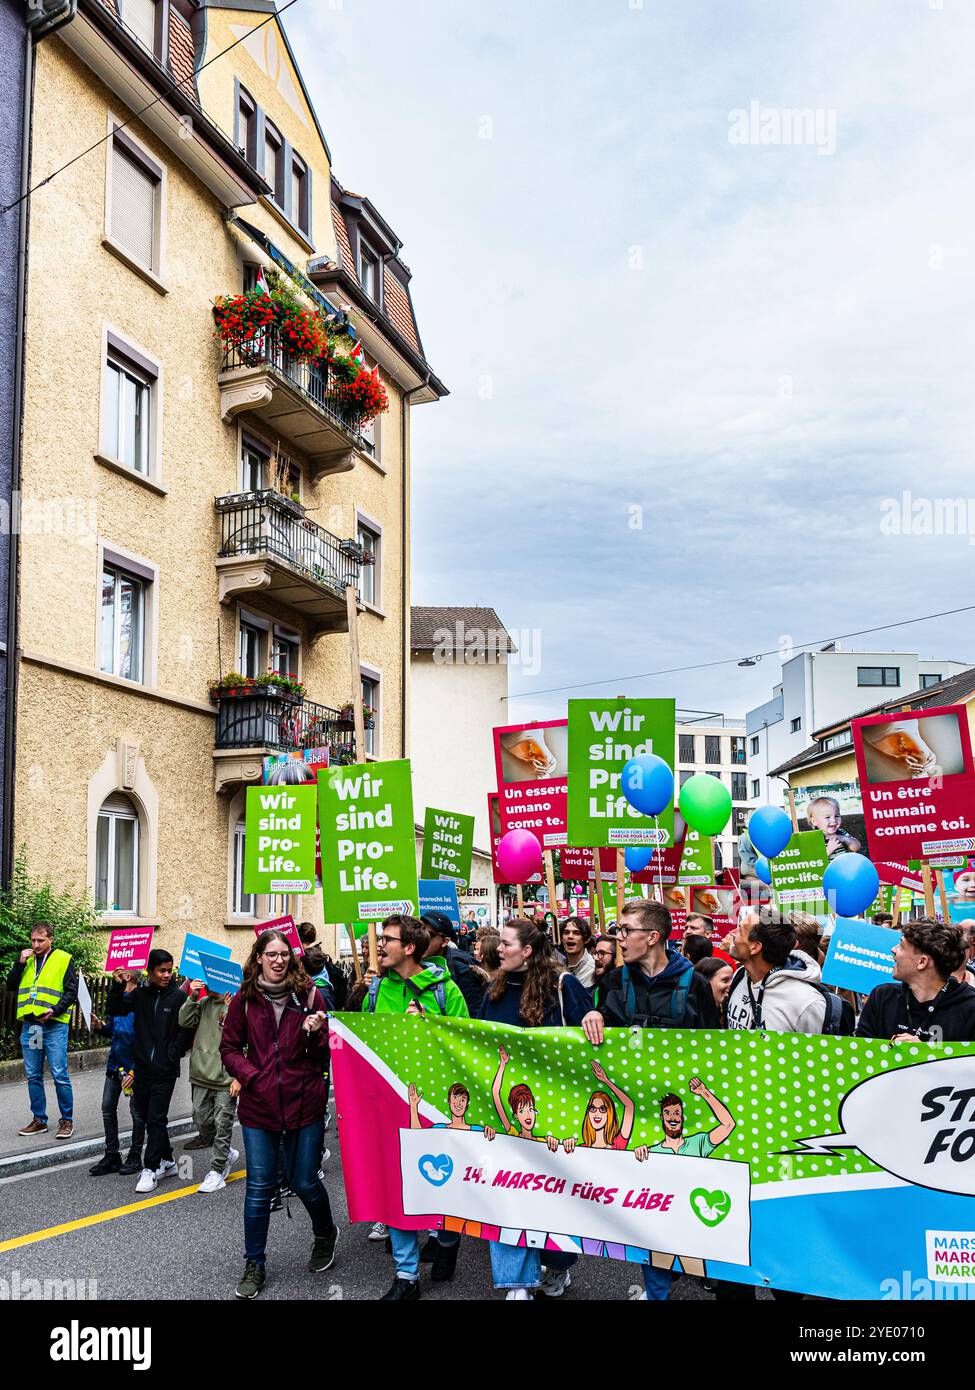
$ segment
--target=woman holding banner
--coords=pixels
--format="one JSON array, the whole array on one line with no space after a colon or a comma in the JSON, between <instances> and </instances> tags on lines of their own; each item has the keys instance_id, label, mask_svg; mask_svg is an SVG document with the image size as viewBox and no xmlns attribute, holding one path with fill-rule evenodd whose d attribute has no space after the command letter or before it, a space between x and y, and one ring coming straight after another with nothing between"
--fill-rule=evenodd
<instances>
[{"instance_id":1,"label":"woman holding banner","mask_svg":"<svg viewBox=\"0 0 975 1390\"><path fill-rule=\"evenodd\" d=\"M242 987L229 1006L220 1046L221 1061L232 1078L231 1094L239 1095L238 1116L241 1123L246 1154L247 1180L244 1210L245 1271L236 1291L238 1298L255 1298L264 1287L267 1237L272 1201L279 1182L281 1153L288 1185L303 1203L311 1219L314 1238L308 1269L315 1274L331 1268L338 1233L318 1168L323 1145L326 1092L323 1076L328 1062L325 999L304 971L285 934L274 929L263 932L256 940L244 969Z\"/></svg>"},{"instance_id":2,"label":"woman holding banner","mask_svg":"<svg viewBox=\"0 0 975 1390\"><path fill-rule=\"evenodd\" d=\"M554 962L548 938L536 924L525 919L514 919L503 926L498 947L501 968L485 995L478 1018L523 1028L538 1027L579 1026L590 1007L589 993L570 972L560 972ZM490 1249L494 1287L508 1290L507 1300L528 1301L536 1288L547 1297L560 1297L570 1282L569 1268L578 1256L491 1241ZM508 1105L515 1117L526 1086L513 1086ZM524 1135L523 1129L513 1128L504 1116L506 1132ZM505 1063L510 1060L502 1048Z\"/></svg>"}]
</instances>

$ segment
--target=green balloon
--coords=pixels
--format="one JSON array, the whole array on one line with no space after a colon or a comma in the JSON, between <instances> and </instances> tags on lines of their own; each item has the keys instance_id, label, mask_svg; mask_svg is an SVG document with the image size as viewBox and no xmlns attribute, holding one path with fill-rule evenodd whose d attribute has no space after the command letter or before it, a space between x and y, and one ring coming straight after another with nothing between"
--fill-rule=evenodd
<instances>
[{"instance_id":1,"label":"green balloon","mask_svg":"<svg viewBox=\"0 0 975 1390\"><path fill-rule=\"evenodd\" d=\"M732 799L729 789L718 779L706 774L697 774L688 779L679 792L679 813L690 827L700 833L709 836L719 834L729 822L732 810Z\"/></svg>"}]
</instances>

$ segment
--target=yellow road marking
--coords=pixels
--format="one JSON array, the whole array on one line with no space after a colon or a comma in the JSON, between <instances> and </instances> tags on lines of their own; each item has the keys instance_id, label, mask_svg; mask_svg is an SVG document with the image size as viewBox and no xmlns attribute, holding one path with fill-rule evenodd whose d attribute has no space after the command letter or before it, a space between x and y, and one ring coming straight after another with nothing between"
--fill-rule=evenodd
<instances>
[{"instance_id":1,"label":"yellow road marking","mask_svg":"<svg viewBox=\"0 0 975 1390\"><path fill-rule=\"evenodd\" d=\"M116 1208L4 1241L0 1243L0 1253L52 1238L129 1214L167 1203L198 1191L199 1183L184 1188L154 1196L132 1204ZM228 1175L226 1182L230 1183L246 1176L246 1170Z\"/></svg>"}]
</instances>

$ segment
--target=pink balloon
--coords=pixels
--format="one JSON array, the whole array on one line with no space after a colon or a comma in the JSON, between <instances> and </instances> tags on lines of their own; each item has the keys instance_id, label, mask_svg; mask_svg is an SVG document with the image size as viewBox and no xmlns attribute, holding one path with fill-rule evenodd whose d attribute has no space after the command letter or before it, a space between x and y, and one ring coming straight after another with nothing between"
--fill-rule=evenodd
<instances>
[{"instance_id":1,"label":"pink balloon","mask_svg":"<svg viewBox=\"0 0 975 1390\"><path fill-rule=\"evenodd\" d=\"M498 845L497 854L498 864L507 882L515 884L525 883L535 874L540 872L542 865L542 848L536 836L523 828L510 831L502 837Z\"/></svg>"}]
</instances>

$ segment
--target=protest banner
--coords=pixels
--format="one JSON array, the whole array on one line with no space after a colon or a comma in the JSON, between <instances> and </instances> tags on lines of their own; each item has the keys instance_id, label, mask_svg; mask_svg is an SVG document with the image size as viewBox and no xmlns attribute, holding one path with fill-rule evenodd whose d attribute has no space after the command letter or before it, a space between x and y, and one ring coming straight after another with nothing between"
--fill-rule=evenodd
<instances>
[{"instance_id":1,"label":"protest banner","mask_svg":"<svg viewBox=\"0 0 975 1390\"><path fill-rule=\"evenodd\" d=\"M863 797L866 832L873 859L888 859L892 853L906 859L975 852L975 775L966 706L955 705L867 716L850 722Z\"/></svg>"},{"instance_id":2,"label":"protest banner","mask_svg":"<svg viewBox=\"0 0 975 1390\"><path fill-rule=\"evenodd\" d=\"M107 974L120 967L124 969L138 971L147 967L154 927L139 927L119 928L111 931L105 968Z\"/></svg>"},{"instance_id":3,"label":"protest banner","mask_svg":"<svg viewBox=\"0 0 975 1390\"><path fill-rule=\"evenodd\" d=\"M713 846L713 839L694 830L688 830L684 839L678 873L678 884L688 886L706 886L713 885L715 881Z\"/></svg>"},{"instance_id":4,"label":"protest banner","mask_svg":"<svg viewBox=\"0 0 975 1390\"><path fill-rule=\"evenodd\" d=\"M945 1298L970 1279L972 1264L956 1254L971 1251L975 1220L975 1175L972 1171L971 1099L975 1091L975 1043L950 1048L891 1046L887 1041L819 1036L677 1030L639 1034L611 1029L596 1050L578 1029L524 1029L430 1016L419 1029L410 1018L344 1013L334 1019L333 1081L350 1222L382 1221L399 1230L445 1229L495 1241L680 1268L686 1263L704 1276L842 1300L898 1298L905 1269L927 1277ZM513 1086L528 1086L533 1105L528 1123L508 1106ZM461 1116L448 1105L448 1091L458 1084L469 1098ZM673 1097L671 1139L662 1126L661 1097ZM421 1095L412 1113L407 1089L413 1084ZM557 1150L530 1140L551 1134Z\"/></svg>"},{"instance_id":5,"label":"protest banner","mask_svg":"<svg viewBox=\"0 0 975 1390\"><path fill-rule=\"evenodd\" d=\"M319 773L319 821L321 832L325 920L334 923L375 922L393 913L416 915L418 885L410 760L396 760L332 768Z\"/></svg>"},{"instance_id":6,"label":"protest banner","mask_svg":"<svg viewBox=\"0 0 975 1390\"><path fill-rule=\"evenodd\" d=\"M867 995L875 986L893 981L894 960L892 950L900 939L900 933L888 927L876 926L862 920L837 917L833 926L822 971L823 982L835 988Z\"/></svg>"},{"instance_id":7,"label":"protest banner","mask_svg":"<svg viewBox=\"0 0 975 1390\"><path fill-rule=\"evenodd\" d=\"M562 847L559 851L559 859L561 875L564 881L568 879L586 881L595 880L594 852L591 848L569 847Z\"/></svg>"},{"instance_id":8,"label":"protest banner","mask_svg":"<svg viewBox=\"0 0 975 1390\"><path fill-rule=\"evenodd\" d=\"M879 861L875 862L881 882L898 887L905 887L915 891L920 891L922 886L919 868L913 869L909 861Z\"/></svg>"},{"instance_id":9,"label":"protest banner","mask_svg":"<svg viewBox=\"0 0 975 1390\"><path fill-rule=\"evenodd\" d=\"M769 861L774 903L784 911L799 910L813 915L827 913L828 905L822 883L823 875L829 864L824 835L820 830L795 832L782 852Z\"/></svg>"},{"instance_id":10,"label":"protest banner","mask_svg":"<svg viewBox=\"0 0 975 1390\"><path fill-rule=\"evenodd\" d=\"M297 785L306 784L317 785L317 772L330 765L330 750L327 746L306 749L286 754L266 756L263 761L263 781L265 785ZM321 875L320 838L316 821L316 858L315 865L316 887L320 887Z\"/></svg>"},{"instance_id":11,"label":"protest banner","mask_svg":"<svg viewBox=\"0 0 975 1390\"><path fill-rule=\"evenodd\" d=\"M433 879L422 879L418 880L418 915L422 917L425 912L434 911L445 913L458 929L460 925L460 914L457 885L453 880Z\"/></svg>"},{"instance_id":12,"label":"protest banner","mask_svg":"<svg viewBox=\"0 0 975 1390\"><path fill-rule=\"evenodd\" d=\"M203 980L209 993L216 994L237 994L243 982L243 969L241 965L229 958L214 955L202 950L200 958L203 975Z\"/></svg>"},{"instance_id":13,"label":"protest banner","mask_svg":"<svg viewBox=\"0 0 975 1390\"><path fill-rule=\"evenodd\" d=\"M493 881L496 885L507 884L508 880L497 859L497 850L502 836L500 816L500 798L498 793L489 793L487 797L488 809L488 820L490 825ZM537 872L526 881L533 884L542 882L543 876L542 872Z\"/></svg>"},{"instance_id":14,"label":"protest banner","mask_svg":"<svg viewBox=\"0 0 975 1390\"><path fill-rule=\"evenodd\" d=\"M293 916L287 914L255 925L254 930L256 937L269 930L277 930L287 938L295 954L300 957L305 953L301 942Z\"/></svg>"},{"instance_id":15,"label":"protest banner","mask_svg":"<svg viewBox=\"0 0 975 1390\"><path fill-rule=\"evenodd\" d=\"M244 892L263 895L311 893L314 889L317 799L314 785L284 785L271 787L251 786L246 789L245 846L244 861Z\"/></svg>"},{"instance_id":16,"label":"protest banner","mask_svg":"<svg viewBox=\"0 0 975 1390\"><path fill-rule=\"evenodd\" d=\"M656 885L660 887L677 884L687 828L678 808L674 813L674 841L673 845L652 847L652 857L647 867L633 874L634 883Z\"/></svg>"},{"instance_id":17,"label":"protest banner","mask_svg":"<svg viewBox=\"0 0 975 1390\"><path fill-rule=\"evenodd\" d=\"M452 879L465 884L470 880L475 817L428 807L425 812L420 877L424 879Z\"/></svg>"},{"instance_id":18,"label":"protest banner","mask_svg":"<svg viewBox=\"0 0 975 1390\"><path fill-rule=\"evenodd\" d=\"M568 701L568 742L569 754L567 843L576 846L607 846L646 845L664 847L674 844L674 810L672 801L655 819L638 813L628 802L621 788L621 772L629 758L651 753L659 757L673 770L675 747L675 702L671 699L573 699Z\"/></svg>"},{"instance_id":19,"label":"protest banner","mask_svg":"<svg viewBox=\"0 0 975 1390\"><path fill-rule=\"evenodd\" d=\"M231 947L223 944L214 942L193 933L187 933L185 939L178 969L178 973L184 978L192 980L202 980L201 951L218 958L230 958L232 954Z\"/></svg>"},{"instance_id":20,"label":"protest banner","mask_svg":"<svg viewBox=\"0 0 975 1390\"><path fill-rule=\"evenodd\" d=\"M92 1033L92 1017L93 1003L90 992L83 974L79 970L78 975L78 1001L80 1010L88 1032Z\"/></svg>"},{"instance_id":21,"label":"protest banner","mask_svg":"<svg viewBox=\"0 0 975 1390\"><path fill-rule=\"evenodd\" d=\"M501 831L502 836L512 829L527 829L535 835L544 850L566 844L567 721L557 720L498 727L493 732Z\"/></svg>"},{"instance_id":22,"label":"protest banner","mask_svg":"<svg viewBox=\"0 0 975 1390\"><path fill-rule=\"evenodd\" d=\"M720 939L736 927L739 898L735 888L707 887L693 889L691 897L691 911L709 917L713 924L713 938Z\"/></svg>"}]
</instances>

